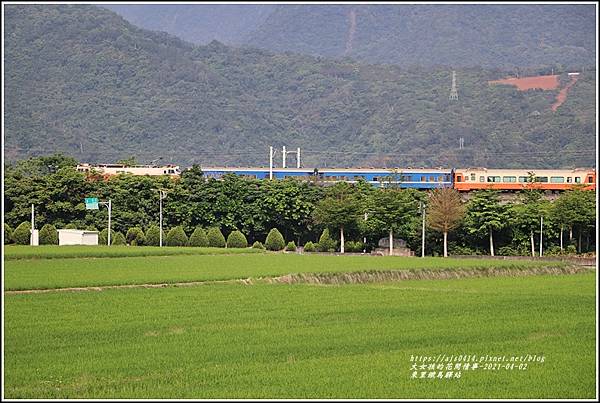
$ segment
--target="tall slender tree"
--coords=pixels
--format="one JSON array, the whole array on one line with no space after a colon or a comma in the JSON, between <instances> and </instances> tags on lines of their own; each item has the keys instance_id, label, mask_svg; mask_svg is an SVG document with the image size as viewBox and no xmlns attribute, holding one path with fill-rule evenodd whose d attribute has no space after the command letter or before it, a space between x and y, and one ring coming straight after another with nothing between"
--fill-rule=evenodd
<instances>
[{"instance_id":1,"label":"tall slender tree","mask_svg":"<svg viewBox=\"0 0 600 403\"><path fill-rule=\"evenodd\" d=\"M448 232L456 228L460 223L464 217L465 209L459 193L455 190L451 188L441 188L433 190L430 194L427 211L427 220L429 227L443 233L444 241L444 257L448 257L447 250L447 240Z\"/></svg>"},{"instance_id":2,"label":"tall slender tree","mask_svg":"<svg viewBox=\"0 0 600 403\"><path fill-rule=\"evenodd\" d=\"M494 257L494 247L493 232L498 230L506 226L509 215L506 206L499 203L498 191L493 190L483 190L475 192L467 206L467 211L465 219L466 226L469 232L478 236L482 236L489 235L490 255Z\"/></svg>"},{"instance_id":3,"label":"tall slender tree","mask_svg":"<svg viewBox=\"0 0 600 403\"><path fill-rule=\"evenodd\" d=\"M370 228L374 228L380 231L387 231L389 239L389 247L390 255L393 255L393 245L394 233L398 234L407 224L411 216L415 216L418 206L410 191L397 188L384 188L371 193L367 201L366 210L370 212L368 218Z\"/></svg>"},{"instance_id":4,"label":"tall slender tree","mask_svg":"<svg viewBox=\"0 0 600 403\"><path fill-rule=\"evenodd\" d=\"M328 189L326 197L317 204L313 214L314 221L318 223L340 231L340 252L344 254L344 229L355 225L359 215L359 205L352 186L344 182L340 182Z\"/></svg>"}]
</instances>

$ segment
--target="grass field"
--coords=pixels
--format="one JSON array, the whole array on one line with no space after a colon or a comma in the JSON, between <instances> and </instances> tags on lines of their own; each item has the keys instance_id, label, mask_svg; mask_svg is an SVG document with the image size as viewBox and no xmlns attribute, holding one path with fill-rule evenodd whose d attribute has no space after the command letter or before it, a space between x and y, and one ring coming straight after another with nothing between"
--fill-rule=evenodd
<instances>
[{"instance_id":1,"label":"grass field","mask_svg":"<svg viewBox=\"0 0 600 403\"><path fill-rule=\"evenodd\" d=\"M5 295L5 398L593 398L595 394L595 273L572 275L405 281L393 283L329 286L265 284L251 286L223 284L181 288L138 289L17 295ZM526 370L483 370L463 370L460 379L411 379L411 355L434 355L519 356L527 354L544 356L544 363L530 362ZM324 268L331 269L333 259ZM250 255L243 259L263 257Z\"/></svg>"},{"instance_id":2,"label":"grass field","mask_svg":"<svg viewBox=\"0 0 600 403\"><path fill-rule=\"evenodd\" d=\"M214 255L153 256L113 258L23 259L5 261L4 280L5 290L39 289L73 287L154 283L166 283L265 277L282 275L291 273L348 272L375 270L402 270L476 268L525 268L546 266L549 262L488 260L482 259L461 259L355 256L311 255L262 253L258 254ZM564 266L564 263L556 262L552 266Z\"/></svg>"},{"instance_id":3,"label":"grass field","mask_svg":"<svg viewBox=\"0 0 600 403\"><path fill-rule=\"evenodd\" d=\"M5 248L10 256L4 264L4 370L5 398L457 398L594 398L595 387L595 272L574 274L402 281L336 285L218 283L187 287L106 289L102 291L13 294L17 290L262 278L298 273L327 273L344 276L348 273L404 270L435 275L442 271L511 269L511 275L519 270L568 266L561 262L314 255L259 253L246 254L244 250L203 249L195 248L115 248L103 255L108 248L64 247L33 248L36 252L22 248ZM411 356L473 355L480 366L477 370L462 370L460 379L413 379ZM483 362L485 356L519 357L527 355L544 357L544 362L513 362L514 369L485 369L494 362ZM119 258L118 253L135 254Z\"/></svg>"},{"instance_id":4,"label":"grass field","mask_svg":"<svg viewBox=\"0 0 600 403\"><path fill-rule=\"evenodd\" d=\"M74 258L96 257L101 258L119 257L152 256L193 255L251 253L260 253L264 251L251 248L238 249L234 248L210 248L188 247L158 247L146 246L142 247L120 246L83 246L79 245L67 246L42 245L34 247L26 245L5 245L4 254L4 260L31 259Z\"/></svg>"}]
</instances>

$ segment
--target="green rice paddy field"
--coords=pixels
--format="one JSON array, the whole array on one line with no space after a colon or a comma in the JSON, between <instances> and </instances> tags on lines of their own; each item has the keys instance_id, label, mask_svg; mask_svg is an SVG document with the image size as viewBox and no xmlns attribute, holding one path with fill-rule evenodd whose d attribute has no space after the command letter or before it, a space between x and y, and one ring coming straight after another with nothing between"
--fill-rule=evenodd
<instances>
[{"instance_id":1,"label":"green rice paddy field","mask_svg":"<svg viewBox=\"0 0 600 403\"><path fill-rule=\"evenodd\" d=\"M17 294L12 291L21 289L242 278L302 272L334 272L370 270L458 269L467 267L492 268L502 264L518 269L514 262L470 260L265 254L229 255L158 256L115 258L42 258L5 261L4 294L4 398L455 398L594 398L596 394L596 273L426 280L337 285L285 284L210 284L188 287L105 289L101 291L57 292ZM438 373L410 360L419 356L439 357L445 355L473 357L480 367L460 371L460 377L437 378ZM504 358L505 362L486 361L486 356ZM544 262L517 262L521 265L538 265Z\"/></svg>"}]
</instances>

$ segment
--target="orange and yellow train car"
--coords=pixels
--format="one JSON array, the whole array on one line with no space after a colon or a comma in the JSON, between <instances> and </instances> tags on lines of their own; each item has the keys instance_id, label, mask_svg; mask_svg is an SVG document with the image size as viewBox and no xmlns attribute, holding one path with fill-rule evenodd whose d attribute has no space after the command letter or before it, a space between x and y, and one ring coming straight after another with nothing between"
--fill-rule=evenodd
<instances>
[{"instance_id":1,"label":"orange and yellow train car","mask_svg":"<svg viewBox=\"0 0 600 403\"><path fill-rule=\"evenodd\" d=\"M537 170L517 169L457 168L454 172L454 188L459 191L470 191L484 189L492 189L504 191L515 191L527 189L536 189L554 191L562 191L579 187L585 190L596 190L596 174L595 169L584 168L572 169L543 169Z\"/></svg>"}]
</instances>

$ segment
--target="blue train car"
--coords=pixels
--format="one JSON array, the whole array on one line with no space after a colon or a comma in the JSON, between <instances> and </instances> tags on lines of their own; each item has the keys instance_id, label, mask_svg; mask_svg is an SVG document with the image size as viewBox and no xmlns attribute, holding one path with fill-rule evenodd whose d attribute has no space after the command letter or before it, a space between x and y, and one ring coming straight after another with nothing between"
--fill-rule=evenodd
<instances>
[{"instance_id":1,"label":"blue train car","mask_svg":"<svg viewBox=\"0 0 600 403\"><path fill-rule=\"evenodd\" d=\"M323 168L273 168L272 173L272 179L278 179L293 178L301 180L308 180L323 184L334 183L342 181L352 183L362 180L379 187L392 187L423 189L429 189L453 186L453 169L390 169L356 168L337 169ZM218 179L227 174L234 174L244 177L256 179L269 179L271 175L269 168L207 167L202 167L205 177Z\"/></svg>"}]
</instances>

